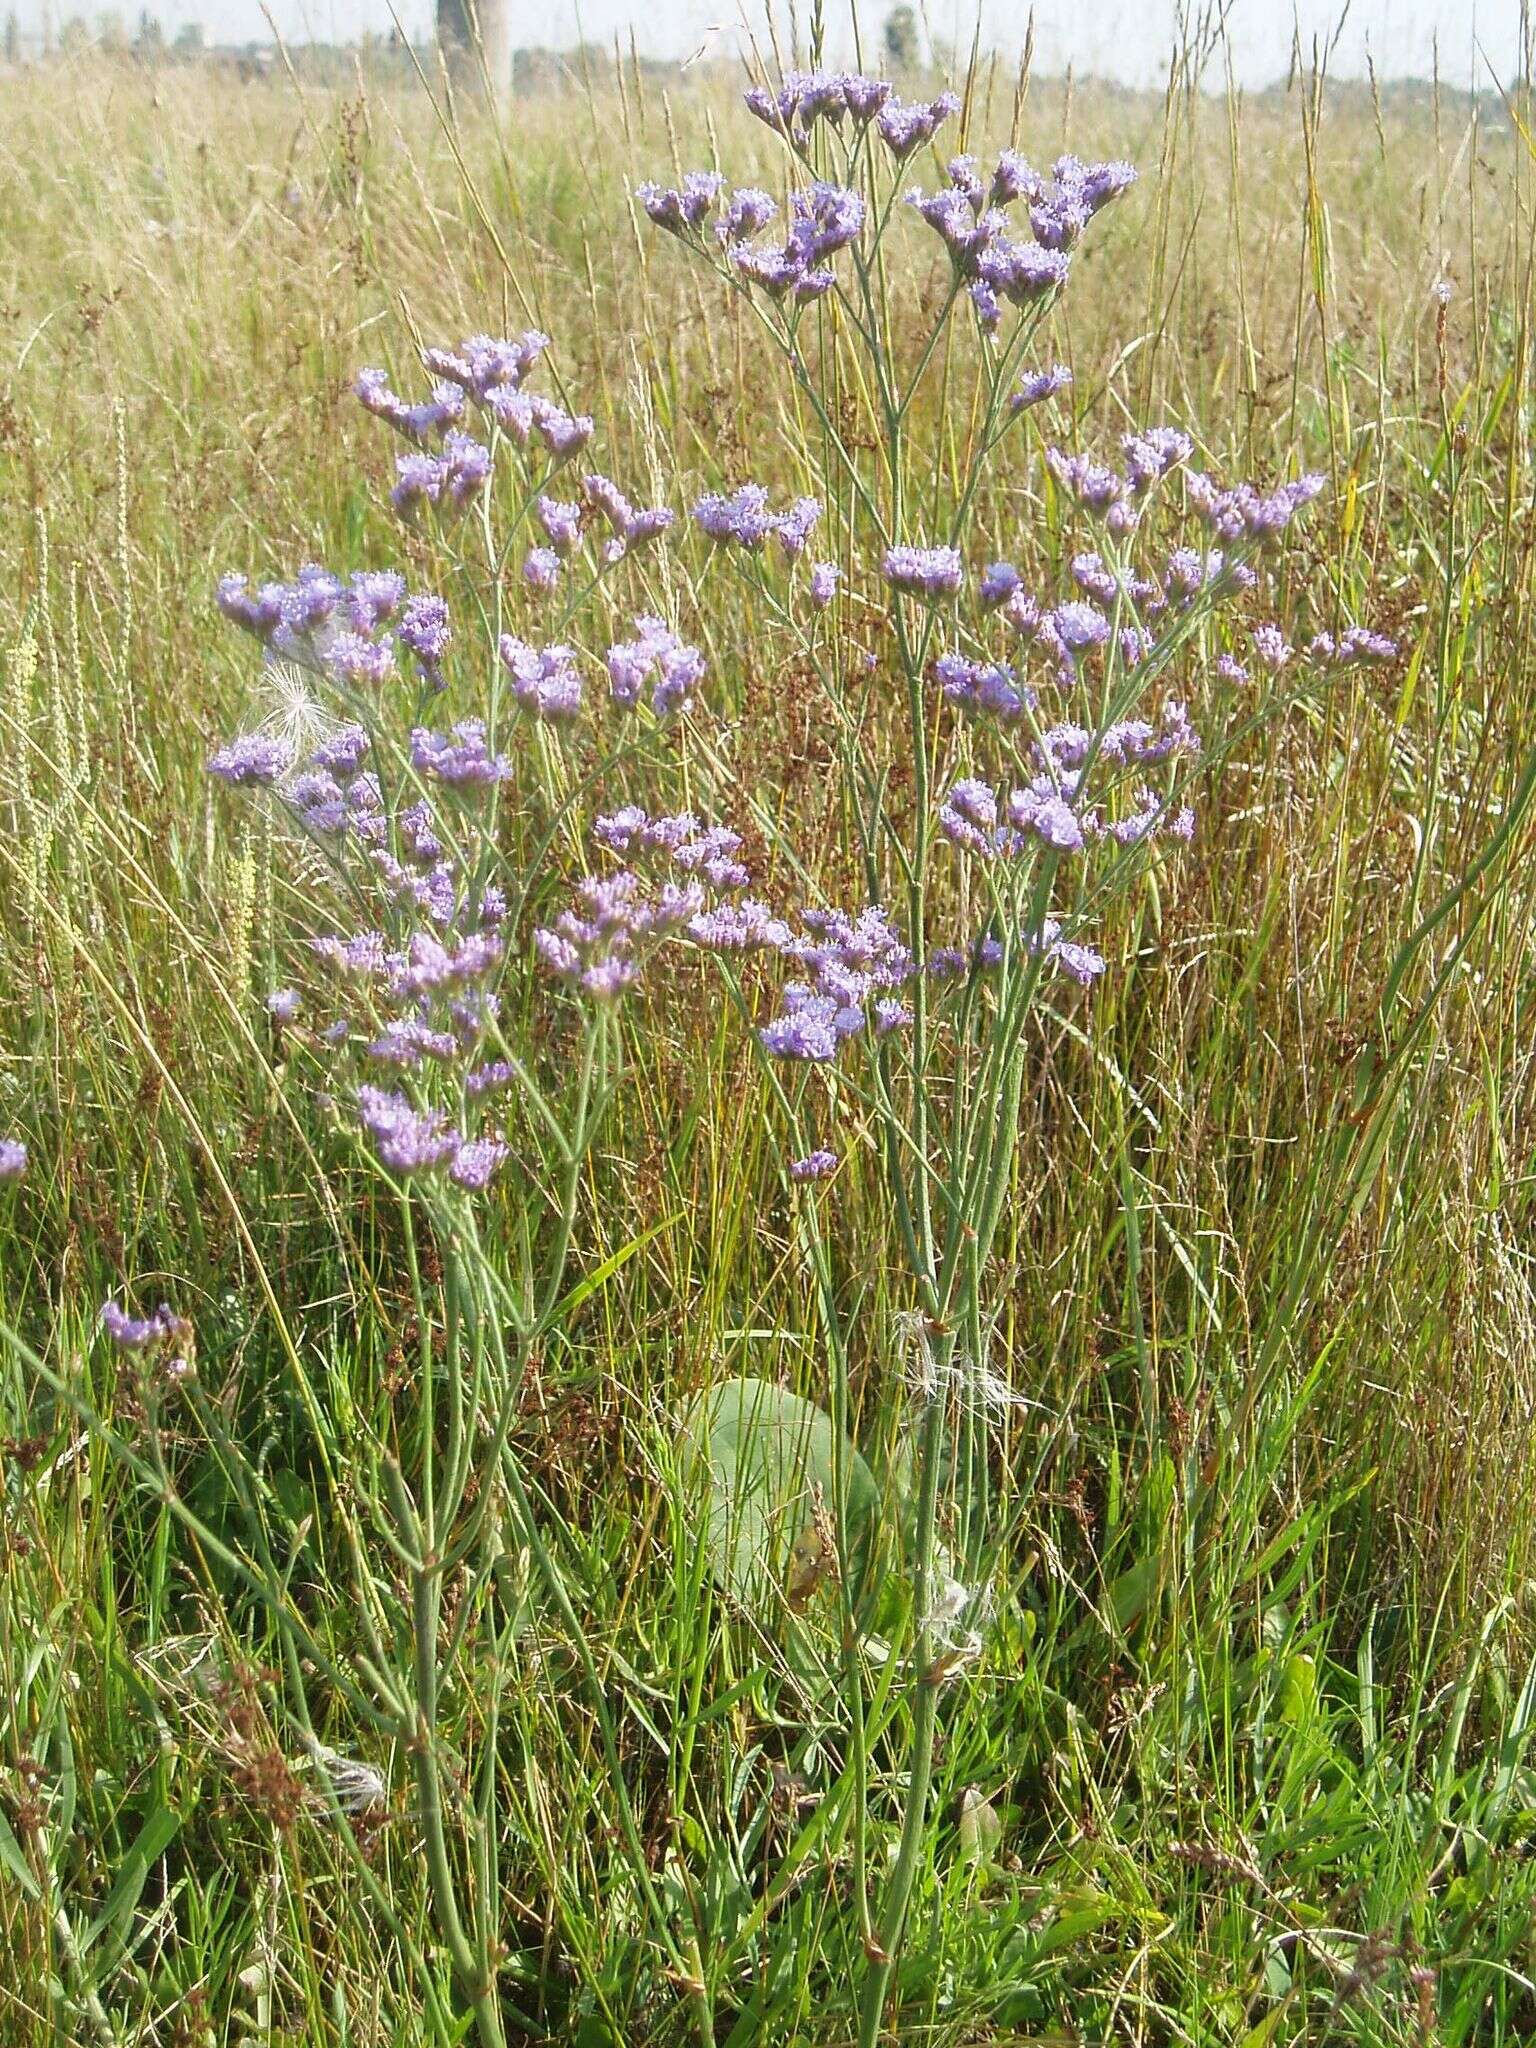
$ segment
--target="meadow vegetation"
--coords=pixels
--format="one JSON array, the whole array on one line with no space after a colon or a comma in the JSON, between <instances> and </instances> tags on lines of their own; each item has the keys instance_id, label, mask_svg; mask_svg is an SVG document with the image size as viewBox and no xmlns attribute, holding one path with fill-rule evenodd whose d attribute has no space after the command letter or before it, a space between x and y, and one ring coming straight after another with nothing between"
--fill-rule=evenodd
<instances>
[{"instance_id":1,"label":"meadow vegetation","mask_svg":"<svg viewBox=\"0 0 1536 2048\"><path fill-rule=\"evenodd\" d=\"M696 707L614 743L525 724L485 848L517 880L500 1029L537 1084L507 1109L508 1160L470 1207L399 1192L380 1175L304 1026L275 1015L323 884L279 816L208 777L217 750L285 708L213 601L220 575L393 568L473 609L460 544L391 510L397 447L352 392L365 364L420 396L419 350L478 333L551 336L543 388L595 419L594 461L645 507L763 483L777 506L826 488L834 443L878 473L879 395L826 340L831 418L819 418L747 304L646 220L633 187L708 164L783 195L784 151L719 77L662 90L633 70L490 117L466 87L230 82L84 59L0 82L0 1128L28 1147L27 1175L0 1185L0 2043L796 2042L1507 2043L1535 2031L1536 1376L1529 958L1536 918L1531 297L1536 209L1528 101L1377 101L1300 75L1286 93L1134 95L974 64L939 152L1130 159L1141 177L1087 232L1023 367L1068 365L1072 385L1014 423L970 500L969 569L1003 558L1054 592L1082 535L1045 443L1115 458L1124 433L1168 422L1223 479L1325 478L1262 595L1290 642L1364 622L1396 643L1391 661L1219 681L1214 637L1180 671L1204 739L1193 839L1093 901L1094 986L1037 975L998 1059L1010 1138L956 1350L944 1351L890 1184L915 1081L786 1084L761 1055L775 984L748 961L727 998L690 955L664 952L620 1004L572 1001L532 956L587 864L590 816L648 791L728 820L763 896L859 909L877 869L826 677L853 692L898 836L922 802L890 593L855 560L808 656L767 579L737 578L684 516L642 569L705 658ZM809 1488L773 1573L737 1568L695 1443L739 1381L787 1389L829 1412L826 1489ZM903 425L936 501L968 471L984 382L969 314L946 328ZM950 291L943 246L907 219L890 231L884 304L919 337ZM185 1319L170 1374L102 1331L105 1298ZM934 1010L932 1121L960 1102L967 1022ZM599 658L645 606L599 594L565 635ZM839 1155L830 1181L791 1180L810 1102ZM467 621L444 724L486 707ZM538 600L509 570L493 622L538 641ZM942 1556L974 1605L940 1645L931 1609ZM985 904L936 848L935 917ZM947 773L958 727L936 691L915 715ZM887 1506L855 1547L847 1517L865 1485Z\"/></svg>"}]
</instances>

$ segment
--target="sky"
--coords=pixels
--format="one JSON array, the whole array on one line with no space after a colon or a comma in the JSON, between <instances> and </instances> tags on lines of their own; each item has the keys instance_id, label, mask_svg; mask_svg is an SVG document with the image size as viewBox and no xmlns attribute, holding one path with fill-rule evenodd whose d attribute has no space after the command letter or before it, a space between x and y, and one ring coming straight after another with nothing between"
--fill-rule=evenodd
<instances>
[{"instance_id":1,"label":"sky","mask_svg":"<svg viewBox=\"0 0 1536 2048\"><path fill-rule=\"evenodd\" d=\"M1355 0L1347 8L1330 67L1337 76L1364 76L1368 53L1381 77L1429 76L1438 37L1441 76L1455 85L1508 83L1520 67L1520 0ZM702 49L726 57L744 46L740 23L763 20L764 0L547 0L512 0L515 43L563 49L581 40L635 39L643 55L683 60ZM1179 0L1035 0L1036 69L1049 72L1073 67L1136 85L1156 82L1173 39ZM1309 48L1314 36L1332 40L1345 0L1231 0L1228 27L1235 73L1241 83L1257 87L1284 75L1295 23ZM291 40L347 41L363 30L389 31L391 0L266 0L280 31ZM201 22L212 41L243 42L270 38L260 0L146 0L170 34L189 19ZM1013 55L1023 44L1029 0L979 0L983 43ZM90 18L109 3L131 24L145 0L15 0L25 30L38 31L48 8L55 23L76 12ZM934 38L968 47L978 0L915 0ZM833 56L850 54L850 0L826 0ZM401 20L414 39L429 33L432 0L394 0ZM860 20L877 35L888 0L860 0ZM787 17L789 0L774 0L781 20ZM810 0L800 0L800 19L807 17ZM1220 0L1193 0L1210 8Z\"/></svg>"}]
</instances>

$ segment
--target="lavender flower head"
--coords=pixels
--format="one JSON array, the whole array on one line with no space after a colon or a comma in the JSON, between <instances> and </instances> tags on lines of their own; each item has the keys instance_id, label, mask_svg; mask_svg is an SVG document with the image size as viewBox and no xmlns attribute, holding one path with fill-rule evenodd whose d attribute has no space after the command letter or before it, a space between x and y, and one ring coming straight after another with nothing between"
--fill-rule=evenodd
<instances>
[{"instance_id":1,"label":"lavender flower head","mask_svg":"<svg viewBox=\"0 0 1536 2048\"><path fill-rule=\"evenodd\" d=\"M0 1181L18 1181L23 1178L27 1170L29 1157L27 1146L21 1141L12 1137L2 1137L0 1141Z\"/></svg>"},{"instance_id":2,"label":"lavender flower head","mask_svg":"<svg viewBox=\"0 0 1536 2048\"><path fill-rule=\"evenodd\" d=\"M411 756L414 767L451 787L462 789L493 784L506 778L512 772L509 758L489 753L486 743L484 722L476 717L456 724L447 736L419 727L411 733Z\"/></svg>"},{"instance_id":3,"label":"lavender flower head","mask_svg":"<svg viewBox=\"0 0 1536 2048\"><path fill-rule=\"evenodd\" d=\"M100 1320L109 1337L123 1350L135 1352L170 1342L183 1343L191 1334L191 1326L164 1302L146 1318L133 1318L113 1299L109 1298L101 1306Z\"/></svg>"},{"instance_id":4,"label":"lavender flower head","mask_svg":"<svg viewBox=\"0 0 1536 2048\"><path fill-rule=\"evenodd\" d=\"M288 740L276 735L254 732L237 736L208 761L208 772L232 787L270 787L281 779L294 764L294 748Z\"/></svg>"},{"instance_id":5,"label":"lavender flower head","mask_svg":"<svg viewBox=\"0 0 1536 2048\"><path fill-rule=\"evenodd\" d=\"M963 578L962 558L956 548L943 545L928 547L898 545L887 549L882 561L882 572L893 588L935 602L959 592Z\"/></svg>"},{"instance_id":6,"label":"lavender flower head","mask_svg":"<svg viewBox=\"0 0 1536 2048\"><path fill-rule=\"evenodd\" d=\"M1010 410L1016 414L1039 404L1069 387L1073 381L1071 370L1062 365L1056 364L1049 368L1026 376L1010 399Z\"/></svg>"},{"instance_id":7,"label":"lavender flower head","mask_svg":"<svg viewBox=\"0 0 1536 2048\"><path fill-rule=\"evenodd\" d=\"M519 706L536 718L549 723L569 722L579 716L582 700L582 683L571 647L560 644L538 651L510 634L502 634L499 644L499 657L513 684L513 695Z\"/></svg>"},{"instance_id":8,"label":"lavender flower head","mask_svg":"<svg viewBox=\"0 0 1536 2048\"><path fill-rule=\"evenodd\" d=\"M818 1149L790 1163L789 1170L790 1180L801 1183L824 1179L834 1173L839 1163L838 1155L830 1150Z\"/></svg>"},{"instance_id":9,"label":"lavender flower head","mask_svg":"<svg viewBox=\"0 0 1536 2048\"><path fill-rule=\"evenodd\" d=\"M636 188L636 195L652 222L678 235L696 233L701 227L725 183L721 175L713 172L695 171L685 175L680 189L664 188L653 182L644 182Z\"/></svg>"}]
</instances>

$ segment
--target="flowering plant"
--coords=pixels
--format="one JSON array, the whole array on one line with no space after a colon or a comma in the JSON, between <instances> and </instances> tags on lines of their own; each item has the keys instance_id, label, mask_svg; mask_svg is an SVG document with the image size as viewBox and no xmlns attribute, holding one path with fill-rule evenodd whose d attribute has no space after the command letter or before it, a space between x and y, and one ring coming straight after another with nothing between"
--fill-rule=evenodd
<instances>
[{"instance_id":1,"label":"flowering plant","mask_svg":"<svg viewBox=\"0 0 1536 2048\"><path fill-rule=\"evenodd\" d=\"M1019 1395L989 1361L1025 1087L1047 1007L1085 1014L1108 962L1103 913L1197 835L1196 778L1287 685L1394 649L1358 625L1296 651L1261 611L1289 529L1322 480L1221 484L1177 425L1127 432L1112 463L1076 445L1064 405L1073 377L1036 348L1093 224L1134 182L1130 165L1061 159L1044 175L1013 151L913 168L961 109L953 94L908 106L883 81L818 71L746 97L785 151L782 190L732 186L714 169L636 190L642 212L758 324L805 428L799 493L732 477L665 503L592 467L596 422L550 393L553 343L537 331L425 350L426 396L400 396L382 369L358 373L358 402L401 440L390 504L445 569L441 588L412 590L396 569L301 567L290 582L220 584L222 612L257 643L281 713L232 738L208 763L219 782L272 808L302 907L289 971L266 998L274 1032L326 1104L336 1133L392 1190L422 1334L416 1459L376 1444L378 1524L352 1551L371 1646L366 1669L340 1670L290 1601L282 1574L257 1572L298 1672L318 1665L409 1752L438 1926L460 1998L487 2044L505 2033L497 1981L497 1769L486 1767L456 1848L437 1712L445 1581L462 1566L497 1584L503 1508L574 1645L616 1789L644 1919L705 2040L716 2038L697 1940L653 1874L600 1671L511 1443L523 1377L565 1313L586 1168L624 1057L623 1009L670 956L709 973L757 1050L826 1355L817 1552L837 1599L845 1707L855 1717L876 1656L899 1708L904 1757L895 1850L882 1882L858 1869L868 1966L861 1993L860 2048L878 2038L931 1820L929 1790L943 1682L982 1655L994 1558L986 1502L988 1416ZM852 1446L851 1333L833 1270L837 1186L856 1147L870 1151L903 1271L903 1318L888 1334L913 1393L910 1483L878 1651L858 1593L872 1485ZM724 714L740 663L682 597L685 568L733 578L815 690L857 895L824 901L773 790L732 774ZM124 1350L174 1362L187 1399L199 1398L184 1325L170 1305L143 1319L110 1303L103 1325ZM497 1175L550 1163L548 1238L507 1247L495 1235ZM997 476L1036 487L1051 541L1025 550L989 525ZM934 255L941 281L916 312L895 284L899 237ZM773 1404L743 1395L725 1434L777 1483L759 1443ZM942 448L920 403L947 364L970 384L941 411ZM407 1584L398 1636L377 1620L391 1605L381 1557Z\"/></svg>"}]
</instances>

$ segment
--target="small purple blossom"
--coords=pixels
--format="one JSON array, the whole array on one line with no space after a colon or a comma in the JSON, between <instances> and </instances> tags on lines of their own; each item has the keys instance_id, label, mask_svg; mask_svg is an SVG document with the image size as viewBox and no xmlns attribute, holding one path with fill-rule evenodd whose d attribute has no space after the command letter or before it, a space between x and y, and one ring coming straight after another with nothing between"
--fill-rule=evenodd
<instances>
[{"instance_id":1,"label":"small purple blossom","mask_svg":"<svg viewBox=\"0 0 1536 2048\"><path fill-rule=\"evenodd\" d=\"M232 787L270 787L282 778L293 765L294 751L290 742L276 735L254 732L238 736L215 754L208 763L208 772Z\"/></svg>"},{"instance_id":2,"label":"small purple blossom","mask_svg":"<svg viewBox=\"0 0 1536 2048\"><path fill-rule=\"evenodd\" d=\"M497 1170L510 1155L510 1146L497 1136L458 1141L449 1168L450 1180L464 1189L477 1192L485 1188Z\"/></svg>"},{"instance_id":3,"label":"small purple blossom","mask_svg":"<svg viewBox=\"0 0 1536 2048\"><path fill-rule=\"evenodd\" d=\"M838 1155L830 1150L818 1149L790 1163L788 1171L791 1180L798 1183L810 1182L825 1179L834 1173L839 1163Z\"/></svg>"},{"instance_id":4,"label":"small purple blossom","mask_svg":"<svg viewBox=\"0 0 1536 2048\"><path fill-rule=\"evenodd\" d=\"M935 602L959 592L963 577L962 559L957 548L944 545L929 547L898 545L887 549L882 561L882 573L895 589Z\"/></svg>"},{"instance_id":5,"label":"small purple blossom","mask_svg":"<svg viewBox=\"0 0 1536 2048\"><path fill-rule=\"evenodd\" d=\"M652 182L641 183L636 189L636 195L653 223L679 235L685 235L699 230L725 183L721 174L694 170L685 176L680 189L662 187Z\"/></svg>"},{"instance_id":6,"label":"small purple blossom","mask_svg":"<svg viewBox=\"0 0 1536 2048\"><path fill-rule=\"evenodd\" d=\"M103 1301L99 1319L108 1336L123 1350L135 1352L166 1343L183 1343L191 1334L191 1326L167 1304L163 1303L147 1317L136 1318L127 1313L113 1298Z\"/></svg>"},{"instance_id":7,"label":"small purple blossom","mask_svg":"<svg viewBox=\"0 0 1536 2048\"><path fill-rule=\"evenodd\" d=\"M578 717L582 702L582 684L572 649L562 643L538 651L510 634L502 634L499 644L499 658L512 681L514 698L522 709L544 722L565 723Z\"/></svg>"},{"instance_id":8,"label":"small purple blossom","mask_svg":"<svg viewBox=\"0 0 1536 2048\"><path fill-rule=\"evenodd\" d=\"M23 1178L27 1171L29 1155L25 1143L13 1137L0 1137L0 1182L8 1181L15 1182Z\"/></svg>"},{"instance_id":9,"label":"small purple blossom","mask_svg":"<svg viewBox=\"0 0 1536 2048\"><path fill-rule=\"evenodd\" d=\"M833 603L842 572L837 564L824 561L813 565L809 581L809 597L812 607L819 611L825 610Z\"/></svg>"},{"instance_id":10,"label":"small purple blossom","mask_svg":"<svg viewBox=\"0 0 1536 2048\"><path fill-rule=\"evenodd\" d=\"M1010 399L1010 410L1016 414L1036 406L1069 387L1073 380L1071 370L1057 363L1047 369L1026 376Z\"/></svg>"},{"instance_id":11,"label":"small purple blossom","mask_svg":"<svg viewBox=\"0 0 1536 2048\"><path fill-rule=\"evenodd\" d=\"M458 722L448 736L418 726L411 734L411 757L414 767L452 787L461 789L493 784L506 778L512 772L509 758L490 754L486 744L484 720L474 718Z\"/></svg>"}]
</instances>

